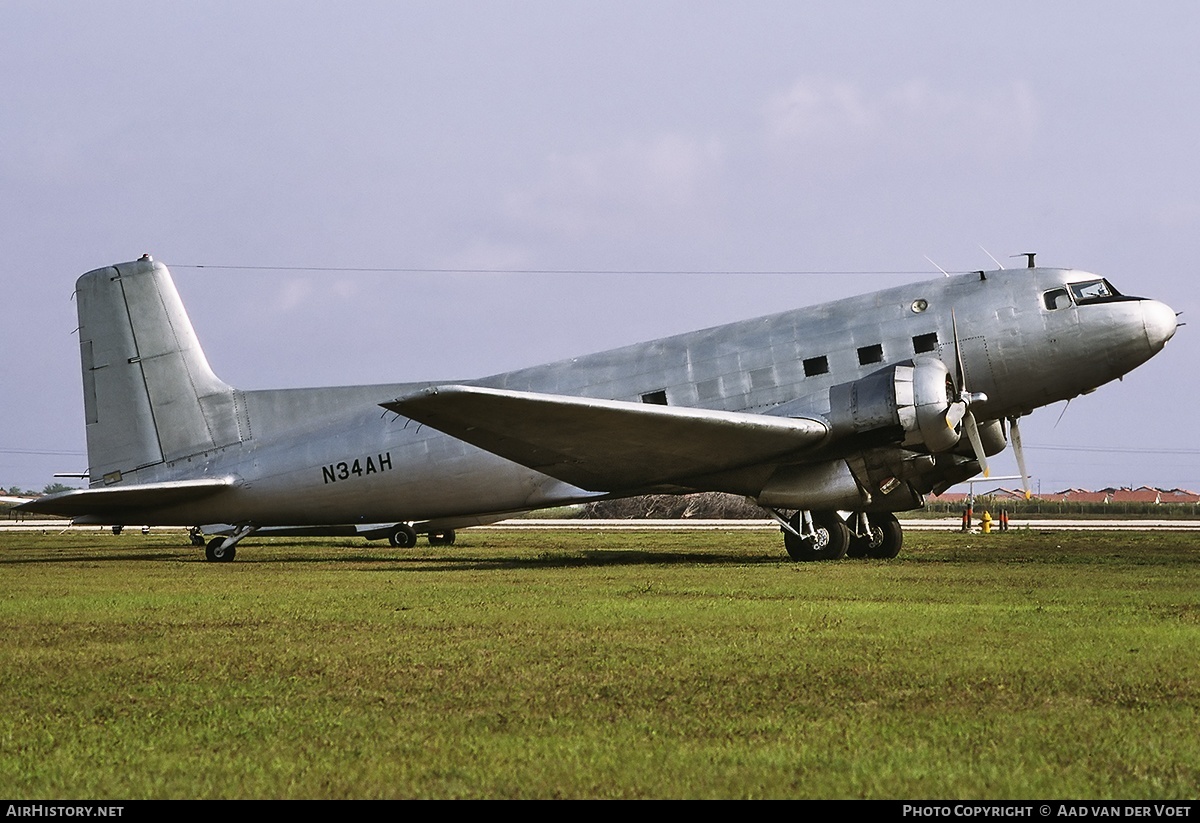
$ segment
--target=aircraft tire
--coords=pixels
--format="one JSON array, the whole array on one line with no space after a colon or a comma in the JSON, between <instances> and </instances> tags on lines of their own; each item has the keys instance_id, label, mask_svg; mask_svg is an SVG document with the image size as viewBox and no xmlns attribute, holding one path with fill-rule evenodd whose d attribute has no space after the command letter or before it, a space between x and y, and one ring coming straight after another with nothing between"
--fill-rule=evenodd
<instances>
[{"instance_id":1,"label":"aircraft tire","mask_svg":"<svg viewBox=\"0 0 1200 823\"><path fill-rule=\"evenodd\" d=\"M416 532L408 524L397 524L389 535L389 542L391 546L398 548L411 548L416 546L417 538Z\"/></svg>"},{"instance_id":2,"label":"aircraft tire","mask_svg":"<svg viewBox=\"0 0 1200 823\"><path fill-rule=\"evenodd\" d=\"M803 562L807 561L839 559L845 556L850 542L849 531L845 523L836 512L813 512L813 523L816 534L815 538L801 538L784 530L785 547L791 559ZM801 518L799 512L791 518L790 524L799 531Z\"/></svg>"},{"instance_id":3,"label":"aircraft tire","mask_svg":"<svg viewBox=\"0 0 1200 823\"><path fill-rule=\"evenodd\" d=\"M877 534L881 540L883 532L872 522L870 530L870 535L865 536L861 536L851 533L849 536L849 543L846 556L852 558L864 558L868 556L869 549L871 542L875 539Z\"/></svg>"},{"instance_id":4,"label":"aircraft tire","mask_svg":"<svg viewBox=\"0 0 1200 823\"><path fill-rule=\"evenodd\" d=\"M229 562L233 561L236 555L236 547L231 545L228 549L221 550L221 545L225 541L225 537L218 536L208 542L205 553L207 562Z\"/></svg>"},{"instance_id":5,"label":"aircraft tire","mask_svg":"<svg viewBox=\"0 0 1200 823\"><path fill-rule=\"evenodd\" d=\"M844 520L835 511L824 511L822 512L813 512L813 521L819 536L823 530L826 535L825 544L816 550L819 560L835 560L845 557L849 546L849 530Z\"/></svg>"},{"instance_id":6,"label":"aircraft tire","mask_svg":"<svg viewBox=\"0 0 1200 823\"><path fill-rule=\"evenodd\" d=\"M876 526L880 531L879 541L871 540L866 556L877 559L888 559L895 558L900 552L903 542L903 530L894 514L889 512L871 515L873 537Z\"/></svg>"},{"instance_id":7,"label":"aircraft tire","mask_svg":"<svg viewBox=\"0 0 1200 823\"><path fill-rule=\"evenodd\" d=\"M783 531L784 537L785 548L789 556L793 560L802 562L814 559L811 552L807 547L808 541L798 537L785 530Z\"/></svg>"},{"instance_id":8,"label":"aircraft tire","mask_svg":"<svg viewBox=\"0 0 1200 823\"><path fill-rule=\"evenodd\" d=\"M428 541L431 546L439 546L454 545L456 537L454 530L447 530L442 532L430 532L428 535Z\"/></svg>"},{"instance_id":9,"label":"aircraft tire","mask_svg":"<svg viewBox=\"0 0 1200 823\"><path fill-rule=\"evenodd\" d=\"M880 547L885 539L884 531L881 523L886 517L886 513L869 514L869 535L860 535L850 534L847 557L856 558L866 558L871 556L870 552L874 548ZM856 512L853 516L856 524L861 513Z\"/></svg>"}]
</instances>

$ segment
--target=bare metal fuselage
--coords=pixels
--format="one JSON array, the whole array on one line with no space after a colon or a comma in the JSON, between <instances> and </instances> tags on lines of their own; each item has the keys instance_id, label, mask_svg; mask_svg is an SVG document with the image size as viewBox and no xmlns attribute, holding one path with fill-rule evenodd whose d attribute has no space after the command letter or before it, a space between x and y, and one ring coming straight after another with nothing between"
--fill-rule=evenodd
<instances>
[{"instance_id":1,"label":"bare metal fuselage","mask_svg":"<svg viewBox=\"0 0 1200 823\"><path fill-rule=\"evenodd\" d=\"M86 274L96 281L87 319L80 304L92 489L113 489L209 478L225 483L211 494L163 496L96 510L59 509L84 521L119 524L188 525L215 523L302 526L412 522L433 530L487 522L505 513L643 491L721 490L758 498L785 466L803 481L843 462L888 446L877 438L825 436L789 457L623 488L592 488L558 479L379 406L440 384L423 383L260 391L235 391L210 374L165 268L148 260ZM1068 269L1037 268L966 274L918 283L470 381L456 381L461 386L772 416L829 418L836 387L857 382L894 363L937 359L953 370L955 333L970 390L987 396L971 406L980 421L1003 420L1087 392L1128 372L1157 353L1175 331L1175 315L1161 302L1134 298L1052 304L1045 295L1096 276ZM95 318L118 308L107 290L122 282L129 314L144 299L147 312L166 312L178 342L157 344L136 324L126 343ZM925 475L913 474L912 492L878 508L911 508L924 492L959 478L962 458L952 473L930 463ZM121 391L143 391L140 380L151 386L145 410L130 412L119 406ZM152 278L165 296L154 297L133 287L136 277ZM194 412L181 411L191 390L201 399ZM118 421L134 432L114 446Z\"/></svg>"}]
</instances>

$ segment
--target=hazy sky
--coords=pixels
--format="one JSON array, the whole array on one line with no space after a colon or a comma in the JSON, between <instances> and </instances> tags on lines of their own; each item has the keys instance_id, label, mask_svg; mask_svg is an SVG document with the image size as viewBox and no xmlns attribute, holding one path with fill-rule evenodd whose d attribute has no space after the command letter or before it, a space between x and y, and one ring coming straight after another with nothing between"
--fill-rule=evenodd
<instances>
[{"instance_id":1,"label":"hazy sky","mask_svg":"<svg viewBox=\"0 0 1200 823\"><path fill-rule=\"evenodd\" d=\"M0 294L0 485L41 489L56 472L86 469L73 282L83 271L150 253L170 266L215 372L244 389L472 377L934 276L926 255L949 271L992 267L990 259L1036 250L1040 263L1097 271L1127 293L1158 297L1196 323L1200 232L1200 68L1200 3L1157 3L445 2L18 2L0 1L0 243L5 257ZM1043 490L1139 484L1200 488L1196 328L1185 325L1159 356L1120 382L1021 421L1031 469ZM302 267L448 269L909 272L873 275L482 274L313 272ZM194 266L284 266L286 271L199 269ZM993 468L1015 472L1009 452Z\"/></svg>"}]
</instances>

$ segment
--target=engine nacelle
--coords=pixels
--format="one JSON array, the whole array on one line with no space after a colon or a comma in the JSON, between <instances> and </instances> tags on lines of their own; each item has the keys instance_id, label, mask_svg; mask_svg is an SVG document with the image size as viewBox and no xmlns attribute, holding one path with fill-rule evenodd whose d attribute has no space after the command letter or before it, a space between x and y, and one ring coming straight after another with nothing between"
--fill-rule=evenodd
<instances>
[{"instance_id":1,"label":"engine nacelle","mask_svg":"<svg viewBox=\"0 0 1200 823\"><path fill-rule=\"evenodd\" d=\"M953 382L946 365L936 358L925 358L890 366L853 382L832 387L829 392L830 410L828 415L834 437L872 433L886 434L890 430L903 446L932 453L946 452L958 445L962 427L947 427L946 412L955 395Z\"/></svg>"}]
</instances>

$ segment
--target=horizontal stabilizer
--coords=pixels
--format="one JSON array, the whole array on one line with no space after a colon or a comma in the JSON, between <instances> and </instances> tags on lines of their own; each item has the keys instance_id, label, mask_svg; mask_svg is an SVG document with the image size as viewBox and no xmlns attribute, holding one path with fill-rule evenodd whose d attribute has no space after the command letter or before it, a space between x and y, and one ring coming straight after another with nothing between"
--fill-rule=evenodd
<instances>
[{"instance_id":1,"label":"horizontal stabilizer","mask_svg":"<svg viewBox=\"0 0 1200 823\"><path fill-rule=\"evenodd\" d=\"M597 491L627 491L783 458L814 448L825 440L829 429L822 420L793 418L609 400L522 392L459 385L430 387L381 405L390 410L513 461L585 489Z\"/></svg>"},{"instance_id":2,"label":"horizontal stabilizer","mask_svg":"<svg viewBox=\"0 0 1200 823\"><path fill-rule=\"evenodd\" d=\"M38 498L15 508L19 510L70 517L115 514L127 511L185 503L210 495L233 486L236 481L233 477L176 481L73 490Z\"/></svg>"}]
</instances>

